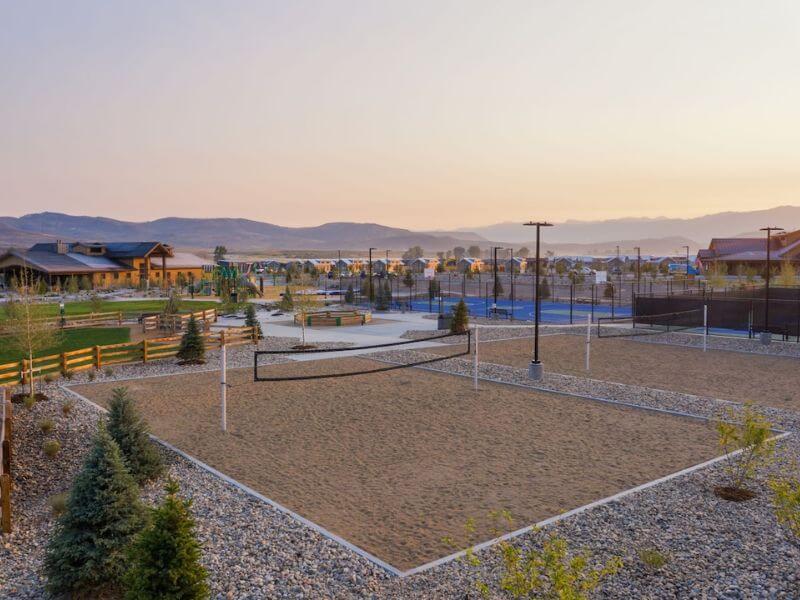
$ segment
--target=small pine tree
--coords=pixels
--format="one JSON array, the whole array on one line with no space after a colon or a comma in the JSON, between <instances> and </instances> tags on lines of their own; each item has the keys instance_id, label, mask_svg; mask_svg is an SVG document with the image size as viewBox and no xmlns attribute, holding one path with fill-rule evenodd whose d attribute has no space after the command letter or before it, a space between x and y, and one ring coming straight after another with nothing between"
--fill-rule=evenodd
<instances>
[{"instance_id":1,"label":"small pine tree","mask_svg":"<svg viewBox=\"0 0 800 600\"><path fill-rule=\"evenodd\" d=\"M254 327L259 339L263 337L262 329L261 328L260 323L256 315L256 309L255 305L251 303L247 303L245 310L245 327Z\"/></svg>"},{"instance_id":2,"label":"small pine tree","mask_svg":"<svg viewBox=\"0 0 800 600\"><path fill-rule=\"evenodd\" d=\"M391 309L392 297L392 293L391 284L389 280L384 282L383 296L387 311Z\"/></svg>"},{"instance_id":3,"label":"small pine tree","mask_svg":"<svg viewBox=\"0 0 800 600\"><path fill-rule=\"evenodd\" d=\"M79 292L79 286L77 278L72 274L67 281L66 290L68 294L74 295Z\"/></svg>"},{"instance_id":4,"label":"small pine tree","mask_svg":"<svg viewBox=\"0 0 800 600\"><path fill-rule=\"evenodd\" d=\"M294 306L294 302L291 290L289 288L287 284L279 305L280 310L289 311L293 310Z\"/></svg>"},{"instance_id":5,"label":"small pine tree","mask_svg":"<svg viewBox=\"0 0 800 600\"><path fill-rule=\"evenodd\" d=\"M352 283L350 284L349 284L348 288L345 294L345 298L344 299L346 304L352 304L355 302L355 298L354 291Z\"/></svg>"},{"instance_id":6,"label":"small pine tree","mask_svg":"<svg viewBox=\"0 0 800 600\"><path fill-rule=\"evenodd\" d=\"M467 307L463 299L461 299L455 309L451 324L451 333L466 333L468 326L468 312Z\"/></svg>"},{"instance_id":7,"label":"small pine tree","mask_svg":"<svg viewBox=\"0 0 800 600\"><path fill-rule=\"evenodd\" d=\"M163 471L163 464L159 453L148 437L149 427L137 410L134 401L128 394L127 388L114 388L109 406L108 432L120 448L121 453L132 476L140 484L157 477Z\"/></svg>"},{"instance_id":8,"label":"small pine tree","mask_svg":"<svg viewBox=\"0 0 800 600\"><path fill-rule=\"evenodd\" d=\"M207 573L200 563L201 547L196 538L194 520L190 511L192 502L178 497L178 484L170 478L166 486L167 495L159 507L152 510L152 524L137 536L128 554L130 567L124 578L126 590L125 598L129 600L147 600L152 598L190 600L203 599L209 597L209 589L206 582Z\"/></svg>"},{"instance_id":9,"label":"small pine tree","mask_svg":"<svg viewBox=\"0 0 800 600\"><path fill-rule=\"evenodd\" d=\"M87 275L83 275L79 281L79 286L80 290L84 291L88 291L94 288L93 287L91 280Z\"/></svg>"},{"instance_id":10,"label":"small pine tree","mask_svg":"<svg viewBox=\"0 0 800 600\"><path fill-rule=\"evenodd\" d=\"M542 300L550 298L551 293L549 283L546 277L541 277L539 281L539 295Z\"/></svg>"},{"instance_id":11,"label":"small pine tree","mask_svg":"<svg viewBox=\"0 0 800 600\"><path fill-rule=\"evenodd\" d=\"M377 310L386 310L386 305L383 287L379 281L375 288L375 305Z\"/></svg>"},{"instance_id":12,"label":"small pine tree","mask_svg":"<svg viewBox=\"0 0 800 600\"><path fill-rule=\"evenodd\" d=\"M205 352L205 344L195 317L192 315L188 321L186 330L181 340L178 352L176 356L184 362L189 363L198 364L204 362Z\"/></svg>"},{"instance_id":13,"label":"small pine tree","mask_svg":"<svg viewBox=\"0 0 800 600\"><path fill-rule=\"evenodd\" d=\"M92 597L93 593L116 585L125 570L125 550L135 535L141 530L146 521L146 512L139 500L139 488L126 468L118 447L101 422L94 440L94 444L71 488L65 511L58 521L47 548L44 566L49 592L55 596L69 596L78 595Z\"/></svg>"}]
</instances>

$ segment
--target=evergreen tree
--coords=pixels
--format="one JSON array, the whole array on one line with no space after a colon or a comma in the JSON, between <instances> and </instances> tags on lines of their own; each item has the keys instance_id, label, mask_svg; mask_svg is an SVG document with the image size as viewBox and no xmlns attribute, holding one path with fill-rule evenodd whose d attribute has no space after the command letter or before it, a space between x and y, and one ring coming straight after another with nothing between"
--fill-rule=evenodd
<instances>
[{"instance_id":1,"label":"evergreen tree","mask_svg":"<svg viewBox=\"0 0 800 600\"><path fill-rule=\"evenodd\" d=\"M504 289L501 281L499 277L494 280L495 286L495 292L498 297L501 297L504 293Z\"/></svg>"},{"instance_id":2,"label":"evergreen tree","mask_svg":"<svg viewBox=\"0 0 800 600\"><path fill-rule=\"evenodd\" d=\"M48 590L55 596L83 595L90 598L94 593L115 585L123 574L125 566L125 552L134 536L141 530L146 521L146 512L138 497L139 490L133 478L127 471L118 446L101 423L83 467L75 479L68 498L65 511L58 521L48 546L44 564Z\"/></svg>"},{"instance_id":3,"label":"evergreen tree","mask_svg":"<svg viewBox=\"0 0 800 600\"><path fill-rule=\"evenodd\" d=\"M149 427L137 410L134 401L128 394L127 388L114 388L109 406L108 432L118 445L130 473L139 484L157 477L163 471L163 464L160 455L148 436Z\"/></svg>"},{"instance_id":4,"label":"evergreen tree","mask_svg":"<svg viewBox=\"0 0 800 600\"><path fill-rule=\"evenodd\" d=\"M279 304L279 309L286 311L291 311L294 307L294 303L291 291L287 285L285 289L284 293Z\"/></svg>"},{"instance_id":5,"label":"evergreen tree","mask_svg":"<svg viewBox=\"0 0 800 600\"><path fill-rule=\"evenodd\" d=\"M178 352L176 356L186 363L197 364L204 362L205 350L205 344L195 317L192 315L188 321L186 330L181 340Z\"/></svg>"},{"instance_id":6,"label":"evergreen tree","mask_svg":"<svg viewBox=\"0 0 800 600\"><path fill-rule=\"evenodd\" d=\"M259 339L263 337L263 334L261 328L260 323L256 315L256 309L255 305L251 303L247 303L245 310L245 326L255 328L255 330Z\"/></svg>"},{"instance_id":7,"label":"evergreen tree","mask_svg":"<svg viewBox=\"0 0 800 600\"><path fill-rule=\"evenodd\" d=\"M375 304L377 310L386 310L386 305L384 293L384 289L379 280L375 288Z\"/></svg>"},{"instance_id":8,"label":"evergreen tree","mask_svg":"<svg viewBox=\"0 0 800 600\"><path fill-rule=\"evenodd\" d=\"M73 295L79 293L79 286L78 281L74 275L71 275L67 282L66 289L67 293Z\"/></svg>"},{"instance_id":9,"label":"evergreen tree","mask_svg":"<svg viewBox=\"0 0 800 600\"><path fill-rule=\"evenodd\" d=\"M80 290L84 291L88 291L93 288L92 283L90 279L87 275L83 275L79 281L79 286Z\"/></svg>"},{"instance_id":10,"label":"evergreen tree","mask_svg":"<svg viewBox=\"0 0 800 600\"><path fill-rule=\"evenodd\" d=\"M345 303L349 304L353 304L355 302L355 298L354 291L352 283L350 283L344 297Z\"/></svg>"},{"instance_id":11,"label":"evergreen tree","mask_svg":"<svg viewBox=\"0 0 800 600\"><path fill-rule=\"evenodd\" d=\"M124 578L126 590L125 598L129 600L147 600L155 598L167 600L193 600L207 598L210 593L206 582L207 572L200 564L201 547L195 536L195 523L191 513L191 502L178 497L178 484L170 478L166 486L167 495L159 507L152 510L152 524L138 535L129 552L130 567Z\"/></svg>"},{"instance_id":12,"label":"evergreen tree","mask_svg":"<svg viewBox=\"0 0 800 600\"><path fill-rule=\"evenodd\" d=\"M467 307L463 299L461 299L455 309L451 324L451 333L466 333L468 326L468 312Z\"/></svg>"},{"instance_id":13,"label":"evergreen tree","mask_svg":"<svg viewBox=\"0 0 800 600\"><path fill-rule=\"evenodd\" d=\"M539 293L542 300L550 298L551 294L550 286L547 277L540 277L539 284Z\"/></svg>"},{"instance_id":14,"label":"evergreen tree","mask_svg":"<svg viewBox=\"0 0 800 600\"><path fill-rule=\"evenodd\" d=\"M392 296L391 282L388 280L384 282L383 296L386 306L387 310L391 310Z\"/></svg>"}]
</instances>

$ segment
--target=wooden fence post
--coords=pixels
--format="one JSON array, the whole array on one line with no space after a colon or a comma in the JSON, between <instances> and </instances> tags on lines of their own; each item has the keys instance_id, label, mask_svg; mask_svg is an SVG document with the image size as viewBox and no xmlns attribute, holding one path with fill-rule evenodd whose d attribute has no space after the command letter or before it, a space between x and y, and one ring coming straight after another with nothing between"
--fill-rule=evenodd
<instances>
[{"instance_id":1,"label":"wooden fence post","mask_svg":"<svg viewBox=\"0 0 800 600\"><path fill-rule=\"evenodd\" d=\"M122 324L122 312L120 311L119 310L117 314L118 318L118 326L121 326Z\"/></svg>"},{"instance_id":2,"label":"wooden fence post","mask_svg":"<svg viewBox=\"0 0 800 600\"><path fill-rule=\"evenodd\" d=\"M1 526L3 534L12 532L11 523L11 479L10 474L5 474L0 475L0 493L2 504L0 507L0 517L2 521Z\"/></svg>"},{"instance_id":3,"label":"wooden fence post","mask_svg":"<svg viewBox=\"0 0 800 600\"><path fill-rule=\"evenodd\" d=\"M22 364L21 383L24 387L28 382L28 373L30 368L28 359L22 359Z\"/></svg>"},{"instance_id":4,"label":"wooden fence post","mask_svg":"<svg viewBox=\"0 0 800 600\"><path fill-rule=\"evenodd\" d=\"M62 374L67 372L67 359L66 352L62 352L60 357L61 369Z\"/></svg>"},{"instance_id":5,"label":"wooden fence post","mask_svg":"<svg viewBox=\"0 0 800 600\"><path fill-rule=\"evenodd\" d=\"M145 339L142 342L142 354L143 362L147 362L148 358L148 341L149 340Z\"/></svg>"},{"instance_id":6,"label":"wooden fence post","mask_svg":"<svg viewBox=\"0 0 800 600\"><path fill-rule=\"evenodd\" d=\"M102 366L100 345L95 345L94 348L94 356L95 368L99 370Z\"/></svg>"},{"instance_id":7,"label":"wooden fence post","mask_svg":"<svg viewBox=\"0 0 800 600\"><path fill-rule=\"evenodd\" d=\"M254 326L254 327L251 328L252 330L251 334L254 346L258 344L258 328Z\"/></svg>"}]
</instances>

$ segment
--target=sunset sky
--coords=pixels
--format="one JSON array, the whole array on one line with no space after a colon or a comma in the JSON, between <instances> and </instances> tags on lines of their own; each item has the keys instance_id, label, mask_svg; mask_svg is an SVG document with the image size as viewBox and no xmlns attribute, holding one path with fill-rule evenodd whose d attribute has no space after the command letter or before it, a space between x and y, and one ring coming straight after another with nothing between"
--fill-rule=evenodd
<instances>
[{"instance_id":1,"label":"sunset sky","mask_svg":"<svg viewBox=\"0 0 800 600\"><path fill-rule=\"evenodd\" d=\"M0 215L17 215L46 210L138 220L169 216L233 216L297 226L340 220L370 221L419 229L443 229L531 218L590 219L629 216L687 216L800 203L800 2L711 0L685 2L425 1L145 2L0 0L2 27L0 38Z\"/></svg>"}]
</instances>

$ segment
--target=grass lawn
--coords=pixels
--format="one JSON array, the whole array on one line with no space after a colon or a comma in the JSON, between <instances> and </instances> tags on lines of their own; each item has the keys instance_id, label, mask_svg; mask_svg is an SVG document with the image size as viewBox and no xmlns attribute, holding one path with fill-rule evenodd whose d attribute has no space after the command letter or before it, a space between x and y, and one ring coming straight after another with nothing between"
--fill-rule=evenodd
<instances>
[{"instance_id":1,"label":"grass lawn","mask_svg":"<svg viewBox=\"0 0 800 600\"><path fill-rule=\"evenodd\" d=\"M60 342L52 348L37 354L37 356L44 356L99 345L106 345L126 342L130 341L130 329L126 327L118 328L93 328L71 329L64 330L60 335ZM0 364L17 361L22 358L2 344L0 348Z\"/></svg>"},{"instance_id":2,"label":"grass lawn","mask_svg":"<svg viewBox=\"0 0 800 600\"><path fill-rule=\"evenodd\" d=\"M122 311L124 317L131 317L140 315L141 313L160 312L166 303L166 299L146 299L144 300L120 301L103 301L98 312L111 312ZM220 306L218 302L207 300L186 300L181 302L181 312L194 312L211 308L216 308ZM68 302L65 306L65 312L67 316L74 315L84 315L93 312L90 302L86 301ZM44 316L59 317L59 306L57 302L42 304ZM0 321L5 319L6 315L4 310L0 310Z\"/></svg>"}]
</instances>

